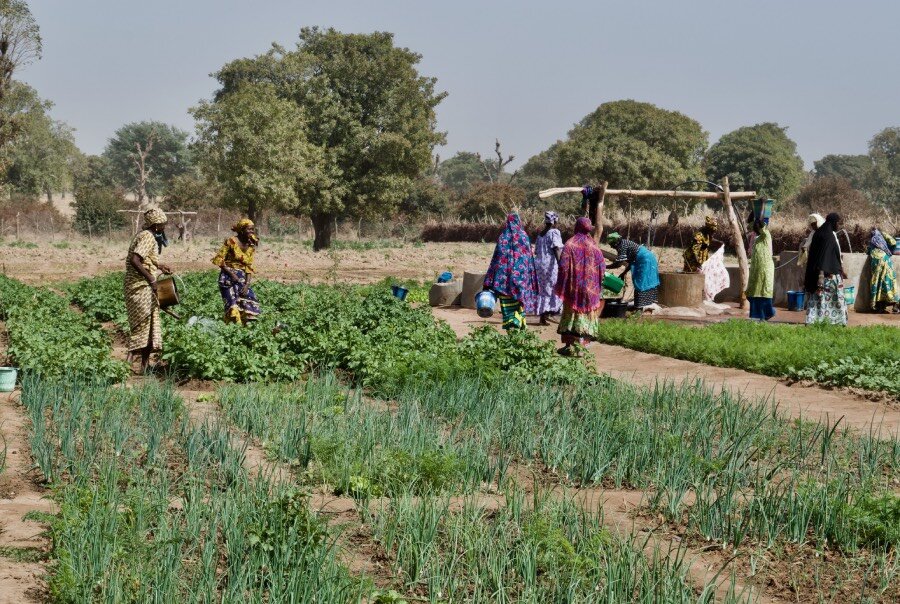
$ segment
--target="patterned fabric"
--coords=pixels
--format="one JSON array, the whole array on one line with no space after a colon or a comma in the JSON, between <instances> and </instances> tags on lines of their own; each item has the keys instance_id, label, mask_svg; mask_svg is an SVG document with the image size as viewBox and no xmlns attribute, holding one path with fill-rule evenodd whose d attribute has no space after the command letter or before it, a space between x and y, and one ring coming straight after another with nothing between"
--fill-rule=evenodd
<instances>
[{"instance_id":1,"label":"patterned fabric","mask_svg":"<svg viewBox=\"0 0 900 604\"><path fill-rule=\"evenodd\" d=\"M224 270L219 273L218 285L224 302L225 314L225 322L243 324L256 319L261 312L258 300L252 287L247 288L246 294L242 296L242 291L246 285L248 276L243 269L231 268L238 280L233 280L229 274Z\"/></svg>"},{"instance_id":2,"label":"patterned fabric","mask_svg":"<svg viewBox=\"0 0 900 604\"><path fill-rule=\"evenodd\" d=\"M844 294L843 281L840 275L830 275L825 278L821 293L814 292L808 293L806 306L807 312L806 323L827 322L833 324L847 325L848 319L847 305Z\"/></svg>"},{"instance_id":3,"label":"patterned fabric","mask_svg":"<svg viewBox=\"0 0 900 604\"><path fill-rule=\"evenodd\" d=\"M503 329L508 331L516 329L526 329L526 319L523 306L519 301L509 296L499 295L502 317L502 325Z\"/></svg>"},{"instance_id":4,"label":"patterned fabric","mask_svg":"<svg viewBox=\"0 0 900 604\"><path fill-rule=\"evenodd\" d=\"M226 239L223 245L212 261L213 265L220 266L224 263L226 267L233 269L239 269L251 275L254 273L253 264L255 247L252 245L247 246L246 250L243 250L237 237L231 237Z\"/></svg>"},{"instance_id":5,"label":"patterned fabric","mask_svg":"<svg viewBox=\"0 0 900 604\"><path fill-rule=\"evenodd\" d=\"M842 270L842 256L836 232L840 221L840 215L831 212L826 218L824 223L814 233L809 250L808 259L804 277L804 290L809 293L815 293L827 277L840 274Z\"/></svg>"},{"instance_id":6,"label":"patterned fabric","mask_svg":"<svg viewBox=\"0 0 900 604\"><path fill-rule=\"evenodd\" d=\"M244 218L236 222L233 226L232 224L231 230L237 233L239 233L244 229L248 227L255 227L254 222L248 218Z\"/></svg>"},{"instance_id":7,"label":"patterned fabric","mask_svg":"<svg viewBox=\"0 0 900 604\"><path fill-rule=\"evenodd\" d=\"M706 228L714 231L718 227L718 223L715 217L711 216L706 216L704 222Z\"/></svg>"},{"instance_id":8,"label":"patterned fabric","mask_svg":"<svg viewBox=\"0 0 900 604\"><path fill-rule=\"evenodd\" d=\"M158 246L153 233L148 230L143 230L135 236L130 245L127 256L124 283L124 292L129 324L128 351L136 351L150 347L152 351L162 350L162 335L158 301L150 286L141 274L131 263L132 254L137 254L142 260L143 267L155 278L158 272Z\"/></svg>"},{"instance_id":9,"label":"patterned fabric","mask_svg":"<svg viewBox=\"0 0 900 604\"><path fill-rule=\"evenodd\" d=\"M144 214L144 222L145 226L153 226L167 223L167 216L163 211L157 208L150 208Z\"/></svg>"},{"instance_id":10,"label":"patterned fabric","mask_svg":"<svg viewBox=\"0 0 900 604\"><path fill-rule=\"evenodd\" d=\"M555 225L558 221L558 214L553 211L545 211L545 224Z\"/></svg>"},{"instance_id":11,"label":"patterned fabric","mask_svg":"<svg viewBox=\"0 0 900 604\"><path fill-rule=\"evenodd\" d=\"M775 316L775 311L772 298L768 297L748 297L750 308L750 319L767 321Z\"/></svg>"},{"instance_id":12,"label":"patterned fabric","mask_svg":"<svg viewBox=\"0 0 900 604\"><path fill-rule=\"evenodd\" d=\"M749 277L746 293L746 297L773 298L774 294L774 276L775 268L772 250L772 237L768 228L764 226L754 243L750 260Z\"/></svg>"},{"instance_id":13,"label":"patterned fabric","mask_svg":"<svg viewBox=\"0 0 900 604\"><path fill-rule=\"evenodd\" d=\"M560 267L555 291L572 310L578 313L591 313L602 306L602 282L605 271L605 259L600 249L589 234L592 227L589 219L581 216L576 223L574 236L565 244L560 262Z\"/></svg>"},{"instance_id":14,"label":"patterned fabric","mask_svg":"<svg viewBox=\"0 0 900 604\"><path fill-rule=\"evenodd\" d=\"M562 306L562 301L555 293L555 287L558 275L559 262L556 256L556 250L560 250L564 247L560 231L554 228L536 237L535 244L535 263L537 287L536 307L535 314L541 315L546 313L555 314L560 313Z\"/></svg>"},{"instance_id":15,"label":"patterned fabric","mask_svg":"<svg viewBox=\"0 0 900 604\"><path fill-rule=\"evenodd\" d=\"M658 302L658 287L654 287L646 290L635 290L634 302L635 308L642 308Z\"/></svg>"},{"instance_id":16,"label":"patterned fabric","mask_svg":"<svg viewBox=\"0 0 900 604\"><path fill-rule=\"evenodd\" d=\"M711 244L711 237L698 230L693 237L693 243L685 251L683 255L684 261L683 272L700 272L703 265L709 258L709 248Z\"/></svg>"},{"instance_id":17,"label":"patterned fabric","mask_svg":"<svg viewBox=\"0 0 900 604\"><path fill-rule=\"evenodd\" d=\"M568 304L564 304L563 311L557 332L561 335L562 343L568 345L578 343L585 344L597 338L600 327L600 315L605 301L601 301L600 306L593 311L584 313L573 310Z\"/></svg>"},{"instance_id":18,"label":"patterned fabric","mask_svg":"<svg viewBox=\"0 0 900 604\"><path fill-rule=\"evenodd\" d=\"M629 264L633 264L636 260L641 245L628 239L620 239L612 246L619 252L614 262L626 262Z\"/></svg>"},{"instance_id":19,"label":"patterned fabric","mask_svg":"<svg viewBox=\"0 0 900 604\"><path fill-rule=\"evenodd\" d=\"M704 296L706 300L712 301L718 293L730 286L730 278L724 263L724 246L723 246L708 258L699 271L704 275Z\"/></svg>"},{"instance_id":20,"label":"patterned fabric","mask_svg":"<svg viewBox=\"0 0 900 604\"><path fill-rule=\"evenodd\" d=\"M628 262L632 271L632 281L636 293L658 288L659 282L658 262L654 254L644 246L626 239L619 239L615 245L618 252L615 262ZM646 306L647 304L635 304L639 306ZM653 301L648 303L655 303L655 294Z\"/></svg>"},{"instance_id":21,"label":"patterned fabric","mask_svg":"<svg viewBox=\"0 0 900 604\"><path fill-rule=\"evenodd\" d=\"M490 265L484 281L484 288L492 290L499 295L513 298L522 303L526 312L533 313L536 306L535 302L537 290L534 259L529 238L522 226L518 215L510 213L507 217L506 227L498 239Z\"/></svg>"},{"instance_id":22,"label":"patterned fabric","mask_svg":"<svg viewBox=\"0 0 900 604\"><path fill-rule=\"evenodd\" d=\"M869 244L870 248L879 249L889 256L893 253L892 246L890 246L879 229L873 227Z\"/></svg>"},{"instance_id":23,"label":"patterned fabric","mask_svg":"<svg viewBox=\"0 0 900 604\"><path fill-rule=\"evenodd\" d=\"M900 301L900 287L897 282L895 271L892 261L892 256L877 248L870 247L869 252L871 275L870 285L871 303L871 309L878 310L879 305L889 305Z\"/></svg>"}]
</instances>

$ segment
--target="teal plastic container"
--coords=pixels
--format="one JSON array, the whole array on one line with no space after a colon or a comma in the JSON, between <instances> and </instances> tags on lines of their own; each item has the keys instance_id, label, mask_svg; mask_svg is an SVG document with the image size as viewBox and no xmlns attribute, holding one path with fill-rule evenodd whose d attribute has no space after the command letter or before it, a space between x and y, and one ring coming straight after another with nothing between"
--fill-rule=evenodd
<instances>
[{"instance_id":1,"label":"teal plastic container","mask_svg":"<svg viewBox=\"0 0 900 604\"><path fill-rule=\"evenodd\" d=\"M615 275L608 272L603 276L602 287L616 294L620 293L626 283L622 279Z\"/></svg>"},{"instance_id":2,"label":"teal plastic container","mask_svg":"<svg viewBox=\"0 0 900 604\"><path fill-rule=\"evenodd\" d=\"M10 367L0 367L0 392L12 392L15 388L17 377L17 369Z\"/></svg>"}]
</instances>

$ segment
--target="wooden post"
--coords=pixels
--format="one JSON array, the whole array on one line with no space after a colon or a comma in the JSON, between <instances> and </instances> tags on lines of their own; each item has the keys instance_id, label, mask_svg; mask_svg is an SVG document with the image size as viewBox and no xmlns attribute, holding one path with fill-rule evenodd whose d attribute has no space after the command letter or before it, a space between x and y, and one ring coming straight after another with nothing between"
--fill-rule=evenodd
<instances>
[{"instance_id":1,"label":"wooden post","mask_svg":"<svg viewBox=\"0 0 900 604\"><path fill-rule=\"evenodd\" d=\"M19 241L20 239L20 214L18 211L16 214L16 240Z\"/></svg>"},{"instance_id":2,"label":"wooden post","mask_svg":"<svg viewBox=\"0 0 900 604\"><path fill-rule=\"evenodd\" d=\"M726 210L731 227L733 244L736 250L740 272L740 308L745 309L747 306L746 291L749 279L749 268L747 255L740 227L740 224L732 203L728 177L727 176L722 179L722 185L723 189L722 196L723 204Z\"/></svg>"},{"instance_id":3,"label":"wooden post","mask_svg":"<svg viewBox=\"0 0 900 604\"><path fill-rule=\"evenodd\" d=\"M594 227L594 238L599 244L603 230L603 208L605 200L605 196L608 182L603 180L598 189L598 198L596 203L590 202L589 217Z\"/></svg>"}]
</instances>

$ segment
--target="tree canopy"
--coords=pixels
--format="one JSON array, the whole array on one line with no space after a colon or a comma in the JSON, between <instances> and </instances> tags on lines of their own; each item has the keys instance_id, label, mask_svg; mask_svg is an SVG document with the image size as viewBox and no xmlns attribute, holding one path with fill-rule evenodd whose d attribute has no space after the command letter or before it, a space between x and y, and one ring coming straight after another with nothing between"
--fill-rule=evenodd
<instances>
[{"instance_id":1,"label":"tree canopy","mask_svg":"<svg viewBox=\"0 0 900 604\"><path fill-rule=\"evenodd\" d=\"M900 212L900 127L891 127L883 130L874 136L869 145L872 167L866 182L866 188L874 202L891 212Z\"/></svg>"},{"instance_id":2,"label":"tree canopy","mask_svg":"<svg viewBox=\"0 0 900 604\"><path fill-rule=\"evenodd\" d=\"M465 151L457 152L453 157L439 163L437 173L441 183L457 195L462 195L476 184L490 181L489 180L483 161L479 154Z\"/></svg>"},{"instance_id":3,"label":"tree canopy","mask_svg":"<svg viewBox=\"0 0 900 604\"><path fill-rule=\"evenodd\" d=\"M156 121L142 121L127 124L119 128L108 142L102 155L109 161L111 173L117 184L135 193L140 198L143 193L153 198L164 194L171 179L188 171L191 166L191 159L187 144L188 134L174 126ZM140 169L137 163L145 151L146 181L142 183ZM143 183L144 191L140 190Z\"/></svg>"},{"instance_id":4,"label":"tree canopy","mask_svg":"<svg viewBox=\"0 0 900 604\"><path fill-rule=\"evenodd\" d=\"M214 97L213 104L221 102L247 84L267 84L273 87L277 97L295 102L302 116L303 126L297 134L310 143L303 170L298 172L296 205L287 209L311 217L316 233L314 249L329 247L334 219L343 216L369 216L390 213L407 198L420 174L430 167L434 147L444 141L444 135L436 130L435 107L446 95L435 91L436 80L419 75L417 68L421 56L405 48L395 47L391 33L345 34L332 29L303 28L295 51L289 51L277 45L264 55L232 61L215 74L221 85Z\"/></svg>"},{"instance_id":5,"label":"tree canopy","mask_svg":"<svg viewBox=\"0 0 900 604\"><path fill-rule=\"evenodd\" d=\"M4 97L13 83L13 77L16 70L41 57L42 49L42 41L39 28L25 0L0 0L0 100Z\"/></svg>"},{"instance_id":6,"label":"tree canopy","mask_svg":"<svg viewBox=\"0 0 900 604\"><path fill-rule=\"evenodd\" d=\"M627 99L603 104L584 118L569 132L567 140L558 143L553 164L558 181L571 185L608 181L610 188L668 188L685 181L702 177L701 160L708 144L708 137L698 122L678 112L662 109L651 104Z\"/></svg>"},{"instance_id":7,"label":"tree canopy","mask_svg":"<svg viewBox=\"0 0 900 604\"><path fill-rule=\"evenodd\" d=\"M865 188L865 183L873 166L872 158L868 155L847 155L829 154L814 163L814 173L817 178L826 177L837 177L847 179L855 188L860 189Z\"/></svg>"},{"instance_id":8,"label":"tree canopy","mask_svg":"<svg viewBox=\"0 0 900 604\"><path fill-rule=\"evenodd\" d=\"M796 143L786 135L787 128L774 123L763 123L752 126L743 127L724 135L709 150L706 157L706 177L715 182L728 175L732 188L739 190L752 190L773 199L786 200L798 192L804 180L803 162L796 150Z\"/></svg>"}]
</instances>

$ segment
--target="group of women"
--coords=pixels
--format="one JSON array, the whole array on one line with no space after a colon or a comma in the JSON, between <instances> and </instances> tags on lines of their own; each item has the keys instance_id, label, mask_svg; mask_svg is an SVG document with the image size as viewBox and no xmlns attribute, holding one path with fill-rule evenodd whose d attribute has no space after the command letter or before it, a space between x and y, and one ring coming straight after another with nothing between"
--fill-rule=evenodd
<instances>
[{"instance_id":1,"label":"group of women","mask_svg":"<svg viewBox=\"0 0 900 604\"><path fill-rule=\"evenodd\" d=\"M171 269L159 261L159 256L168 242L165 232L167 217L161 209L153 208L144 213L144 228L132 239L126 259L124 291L130 331L128 342L129 355L141 358L140 369L142 373L147 371L151 355L162 349L162 337L159 301L157 297L158 277L172 273ZM218 285L224 304L224 322L244 324L257 318L260 313L259 303L251 285L254 252L259 243L254 223L248 219L242 219L232 227L235 236L228 238L212 261L220 270Z\"/></svg>"},{"instance_id":2,"label":"group of women","mask_svg":"<svg viewBox=\"0 0 900 604\"><path fill-rule=\"evenodd\" d=\"M596 337L603 304L603 281L607 267L606 258L591 235L593 226L588 218L582 217L575 222L574 235L564 244L557 226L558 216L554 211L545 212L545 226L535 239L534 249L517 213L508 214L505 227L498 240L484 283L484 289L493 291L499 298L504 329L508 331L526 328L526 315L538 315L542 325L547 325L551 316L560 315L558 331L564 346L559 353L566 355L574 353L577 345L583 346ZM607 238L618 254L609 268L625 266L622 277L631 270L636 291L635 304L640 307L655 303L659 282L657 261L651 251L612 232Z\"/></svg>"}]
</instances>

